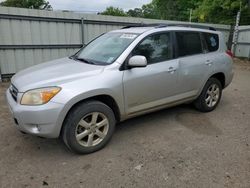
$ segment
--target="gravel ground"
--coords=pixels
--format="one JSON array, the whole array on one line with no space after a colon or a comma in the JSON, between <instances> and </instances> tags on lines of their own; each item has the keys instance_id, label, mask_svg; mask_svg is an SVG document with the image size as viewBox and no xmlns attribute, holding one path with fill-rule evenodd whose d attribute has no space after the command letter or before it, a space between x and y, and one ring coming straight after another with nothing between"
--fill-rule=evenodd
<instances>
[{"instance_id":1,"label":"gravel ground","mask_svg":"<svg viewBox=\"0 0 250 188\"><path fill-rule=\"evenodd\" d=\"M235 60L235 76L233 82L223 93L222 101L216 110L210 113L200 113L196 111L189 105L183 105L132 119L118 125L112 140L103 150L89 155L76 155L69 152L58 139L44 139L28 135L23 135L15 129L13 121L7 107L4 93L9 83L0 83L0 187L91 187L220 187L241 187L250 188L250 66L250 62Z\"/></svg>"}]
</instances>

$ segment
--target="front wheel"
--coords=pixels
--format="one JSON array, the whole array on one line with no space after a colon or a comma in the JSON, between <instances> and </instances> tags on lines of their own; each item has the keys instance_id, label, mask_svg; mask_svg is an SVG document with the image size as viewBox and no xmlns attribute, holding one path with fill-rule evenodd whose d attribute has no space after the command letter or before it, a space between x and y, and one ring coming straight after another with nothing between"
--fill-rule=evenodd
<instances>
[{"instance_id":1,"label":"front wheel","mask_svg":"<svg viewBox=\"0 0 250 188\"><path fill-rule=\"evenodd\" d=\"M111 108L104 104L98 101L88 101L77 106L71 110L65 121L62 134L64 142L70 150L76 153L82 154L86 154L94 152L103 148L108 142L111 138L115 128L115 123L116 123L114 114Z\"/></svg>"},{"instance_id":2,"label":"front wheel","mask_svg":"<svg viewBox=\"0 0 250 188\"><path fill-rule=\"evenodd\" d=\"M215 109L219 103L221 98L222 92L222 88L221 83L218 79L214 78L210 78L205 85L200 95L194 102L195 107L200 111L203 112L209 112Z\"/></svg>"}]
</instances>

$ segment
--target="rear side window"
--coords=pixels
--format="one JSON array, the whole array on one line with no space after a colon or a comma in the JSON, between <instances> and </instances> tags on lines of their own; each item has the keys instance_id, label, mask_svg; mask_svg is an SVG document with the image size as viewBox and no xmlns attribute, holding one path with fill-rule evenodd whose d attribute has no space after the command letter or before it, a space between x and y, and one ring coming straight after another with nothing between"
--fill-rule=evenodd
<instances>
[{"instance_id":1,"label":"rear side window","mask_svg":"<svg viewBox=\"0 0 250 188\"><path fill-rule=\"evenodd\" d=\"M179 57L185 56L198 54L202 53L202 46L200 37L200 33L198 32L176 32L176 35L178 47L178 53Z\"/></svg>"},{"instance_id":2,"label":"rear side window","mask_svg":"<svg viewBox=\"0 0 250 188\"><path fill-rule=\"evenodd\" d=\"M172 58L172 47L171 42L170 33L160 33L158 34L154 34L147 37L132 51L132 55L141 55L145 56L148 62L148 64L151 64L161 62L168 60Z\"/></svg>"},{"instance_id":3,"label":"rear side window","mask_svg":"<svg viewBox=\"0 0 250 188\"><path fill-rule=\"evenodd\" d=\"M207 46L208 51L210 52L217 51L219 47L219 38L217 34L207 33L203 33Z\"/></svg>"}]
</instances>

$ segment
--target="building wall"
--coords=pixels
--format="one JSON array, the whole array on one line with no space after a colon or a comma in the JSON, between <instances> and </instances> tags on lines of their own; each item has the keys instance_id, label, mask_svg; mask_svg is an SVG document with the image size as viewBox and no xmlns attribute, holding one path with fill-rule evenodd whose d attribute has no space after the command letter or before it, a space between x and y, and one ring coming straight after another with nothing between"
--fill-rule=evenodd
<instances>
[{"instance_id":1,"label":"building wall","mask_svg":"<svg viewBox=\"0 0 250 188\"><path fill-rule=\"evenodd\" d=\"M250 26L239 26L238 41L237 39L235 50L235 56L238 57L245 57L249 59L250 59Z\"/></svg>"},{"instance_id":2,"label":"building wall","mask_svg":"<svg viewBox=\"0 0 250 188\"><path fill-rule=\"evenodd\" d=\"M33 65L74 54L82 45L87 43L99 35L108 31L120 28L130 24L143 23L190 24L187 22L183 22L160 20L146 19L126 17L118 17L88 14L83 14L68 12L37 10L17 8L0 7L0 70L1 75L6 75L15 73L20 70L24 69ZM215 27L218 30L222 31L225 35L226 41L228 38L230 26L214 24L198 24L202 25ZM195 25L197 23L191 23Z\"/></svg>"}]
</instances>

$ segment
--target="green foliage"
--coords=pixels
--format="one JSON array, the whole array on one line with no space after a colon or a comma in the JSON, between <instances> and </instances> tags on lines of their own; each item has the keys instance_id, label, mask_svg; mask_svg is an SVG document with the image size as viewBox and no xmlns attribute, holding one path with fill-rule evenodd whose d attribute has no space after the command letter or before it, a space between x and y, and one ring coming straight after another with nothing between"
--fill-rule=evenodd
<instances>
[{"instance_id":1,"label":"green foliage","mask_svg":"<svg viewBox=\"0 0 250 188\"><path fill-rule=\"evenodd\" d=\"M196 21L201 22L221 23L226 24L233 24L235 21L235 17L240 9L240 5L241 7L243 12L248 10L247 4L247 0L203 0L198 6L195 10L194 13L194 17Z\"/></svg>"},{"instance_id":2,"label":"green foliage","mask_svg":"<svg viewBox=\"0 0 250 188\"><path fill-rule=\"evenodd\" d=\"M112 6L108 7L107 7L105 11L100 14L105 15L120 16L127 16L127 14L122 10L124 9L114 7Z\"/></svg>"},{"instance_id":3,"label":"green foliage","mask_svg":"<svg viewBox=\"0 0 250 188\"><path fill-rule=\"evenodd\" d=\"M180 6L179 0L155 0L151 3L154 3L157 8L157 10L159 13L160 19L176 20L180 20L179 18L181 14L179 14L180 10L179 6Z\"/></svg>"},{"instance_id":4,"label":"green foliage","mask_svg":"<svg viewBox=\"0 0 250 188\"><path fill-rule=\"evenodd\" d=\"M42 9L49 9L51 10L52 8L48 1L42 0L6 0L0 3L1 6L14 7L25 8Z\"/></svg>"},{"instance_id":5,"label":"green foliage","mask_svg":"<svg viewBox=\"0 0 250 188\"><path fill-rule=\"evenodd\" d=\"M136 8L134 9L130 9L127 13L128 16L133 17L144 17L143 14L142 9L140 8Z\"/></svg>"},{"instance_id":6,"label":"green foliage","mask_svg":"<svg viewBox=\"0 0 250 188\"><path fill-rule=\"evenodd\" d=\"M237 13L241 6L242 13L241 20L241 24L250 24L250 0L152 0L152 2L148 4L144 5L140 8L130 9L127 13L121 9L112 7L108 7L102 14L119 16L126 16L147 18L158 19L170 20L189 21L190 11L192 8L192 21L201 22L213 23L228 24L234 24Z\"/></svg>"},{"instance_id":7,"label":"green foliage","mask_svg":"<svg viewBox=\"0 0 250 188\"><path fill-rule=\"evenodd\" d=\"M250 24L250 17L249 0L152 0L155 4L160 15L160 19L175 20L188 21L191 8L193 11L192 16L192 20L198 22L216 23L225 24L234 24L237 13L240 10L240 6L242 11L241 24Z\"/></svg>"},{"instance_id":8,"label":"green foliage","mask_svg":"<svg viewBox=\"0 0 250 188\"><path fill-rule=\"evenodd\" d=\"M100 14L104 15L121 16L139 17L146 18L151 18L155 19L159 18L158 13L157 15L157 10L153 3L149 3L151 4L146 4L141 7L143 8L137 8L128 10L127 12L123 11L123 9L110 6L111 7L107 7L105 11Z\"/></svg>"},{"instance_id":9,"label":"green foliage","mask_svg":"<svg viewBox=\"0 0 250 188\"><path fill-rule=\"evenodd\" d=\"M241 13L240 25L250 25L250 0L249 2L249 6L244 8L242 12Z\"/></svg>"},{"instance_id":10,"label":"green foliage","mask_svg":"<svg viewBox=\"0 0 250 188\"><path fill-rule=\"evenodd\" d=\"M156 5L153 3L149 3L151 4L146 4L142 6L142 11L144 19L145 18L150 18L155 19L159 18L159 16Z\"/></svg>"}]
</instances>

